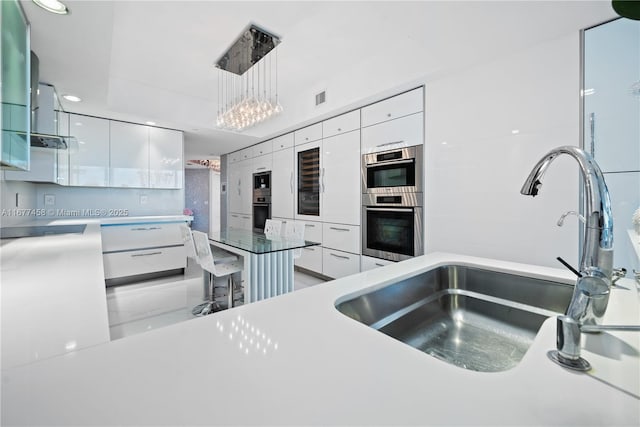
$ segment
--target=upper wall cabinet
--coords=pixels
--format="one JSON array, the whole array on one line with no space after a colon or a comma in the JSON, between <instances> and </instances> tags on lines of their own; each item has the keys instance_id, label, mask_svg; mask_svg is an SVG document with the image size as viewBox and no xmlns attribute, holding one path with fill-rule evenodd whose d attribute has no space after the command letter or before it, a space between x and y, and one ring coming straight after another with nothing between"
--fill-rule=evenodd
<instances>
[{"instance_id":1,"label":"upper wall cabinet","mask_svg":"<svg viewBox=\"0 0 640 427\"><path fill-rule=\"evenodd\" d=\"M69 123L69 134L74 136L68 139L69 146L68 150L69 162L69 186L84 186L105 187L109 186L109 160L110 156L109 131L109 120L93 117L71 114L68 119Z\"/></svg>"},{"instance_id":2,"label":"upper wall cabinet","mask_svg":"<svg viewBox=\"0 0 640 427\"><path fill-rule=\"evenodd\" d=\"M306 143L322 139L323 135L322 132L322 123L318 123L313 125L303 128L294 132L294 137L295 145L305 144Z\"/></svg>"},{"instance_id":3,"label":"upper wall cabinet","mask_svg":"<svg viewBox=\"0 0 640 427\"><path fill-rule=\"evenodd\" d=\"M294 133L292 132L278 137L273 139L272 142L273 151L283 150L294 146Z\"/></svg>"},{"instance_id":4,"label":"upper wall cabinet","mask_svg":"<svg viewBox=\"0 0 640 427\"><path fill-rule=\"evenodd\" d=\"M252 147L252 157L257 157L272 153L273 149L273 140L269 140L253 146Z\"/></svg>"},{"instance_id":5,"label":"upper wall cabinet","mask_svg":"<svg viewBox=\"0 0 640 427\"><path fill-rule=\"evenodd\" d=\"M183 188L183 136L182 132L166 129L149 127L149 168L150 172L149 179L151 188L178 189Z\"/></svg>"},{"instance_id":6,"label":"upper wall cabinet","mask_svg":"<svg viewBox=\"0 0 640 427\"><path fill-rule=\"evenodd\" d=\"M2 105L2 114L0 120L2 132L0 140L0 166L9 168L25 170L29 169L29 152L30 144L28 136L30 129L30 50L29 27L19 2L13 0L0 1L0 20L1 38L0 52L1 85L0 98Z\"/></svg>"},{"instance_id":7,"label":"upper wall cabinet","mask_svg":"<svg viewBox=\"0 0 640 427\"><path fill-rule=\"evenodd\" d=\"M149 187L149 127L129 123L110 121L110 155L111 159L110 166L110 187L124 187L145 188Z\"/></svg>"},{"instance_id":8,"label":"upper wall cabinet","mask_svg":"<svg viewBox=\"0 0 640 427\"><path fill-rule=\"evenodd\" d=\"M362 128L378 123L395 119L415 113L423 111L423 87L418 88L362 108Z\"/></svg>"},{"instance_id":9,"label":"upper wall cabinet","mask_svg":"<svg viewBox=\"0 0 640 427\"><path fill-rule=\"evenodd\" d=\"M322 132L323 138L327 138L336 135L358 129L360 128L360 110L357 110L344 114L322 122Z\"/></svg>"}]
</instances>

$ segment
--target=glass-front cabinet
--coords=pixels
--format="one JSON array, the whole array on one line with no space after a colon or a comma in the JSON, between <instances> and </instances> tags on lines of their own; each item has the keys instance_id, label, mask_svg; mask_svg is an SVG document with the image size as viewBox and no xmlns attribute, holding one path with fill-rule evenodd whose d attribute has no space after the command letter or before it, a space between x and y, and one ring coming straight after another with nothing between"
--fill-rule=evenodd
<instances>
[{"instance_id":1,"label":"glass-front cabinet","mask_svg":"<svg viewBox=\"0 0 640 427\"><path fill-rule=\"evenodd\" d=\"M0 78L2 114L0 120L2 132L0 143L1 147L0 164L5 168L20 169L25 170L29 169L30 127L30 43L29 24L19 2L15 0L2 0L0 4L0 23L1 33L0 50L1 74Z\"/></svg>"},{"instance_id":2,"label":"glass-front cabinet","mask_svg":"<svg viewBox=\"0 0 640 427\"><path fill-rule=\"evenodd\" d=\"M309 147L297 151L298 182L297 215L320 216L321 169L320 168L320 148L319 144L313 143L308 143Z\"/></svg>"}]
</instances>

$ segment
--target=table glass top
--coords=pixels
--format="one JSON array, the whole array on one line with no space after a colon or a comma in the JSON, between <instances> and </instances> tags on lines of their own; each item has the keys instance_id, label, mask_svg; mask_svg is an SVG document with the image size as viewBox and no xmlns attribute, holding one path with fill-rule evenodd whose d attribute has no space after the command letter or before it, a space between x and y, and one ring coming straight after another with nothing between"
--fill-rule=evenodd
<instances>
[{"instance_id":1,"label":"table glass top","mask_svg":"<svg viewBox=\"0 0 640 427\"><path fill-rule=\"evenodd\" d=\"M263 233L245 229L232 228L228 228L217 232L209 234L209 239L214 242L221 243L239 249L258 254L268 253L287 250L319 245L317 242L298 240L289 240L282 237L268 236Z\"/></svg>"}]
</instances>

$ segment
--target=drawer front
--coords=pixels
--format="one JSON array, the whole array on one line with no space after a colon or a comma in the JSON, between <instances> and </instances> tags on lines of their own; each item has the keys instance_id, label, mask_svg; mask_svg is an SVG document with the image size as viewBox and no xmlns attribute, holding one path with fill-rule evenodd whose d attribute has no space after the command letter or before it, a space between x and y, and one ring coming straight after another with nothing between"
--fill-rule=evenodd
<instances>
[{"instance_id":1,"label":"drawer front","mask_svg":"<svg viewBox=\"0 0 640 427\"><path fill-rule=\"evenodd\" d=\"M336 279L358 273L360 272L360 255L335 250L326 248L323 248L323 257L322 261L323 271L323 275Z\"/></svg>"},{"instance_id":2,"label":"drawer front","mask_svg":"<svg viewBox=\"0 0 640 427\"><path fill-rule=\"evenodd\" d=\"M321 139L323 138L322 131L322 123L317 123L294 132L294 139L295 145L298 145Z\"/></svg>"},{"instance_id":3,"label":"drawer front","mask_svg":"<svg viewBox=\"0 0 640 427\"><path fill-rule=\"evenodd\" d=\"M418 145L422 145L424 141L423 135L424 133L423 114L421 112L412 115L379 124L362 129L361 136L362 154Z\"/></svg>"},{"instance_id":4,"label":"drawer front","mask_svg":"<svg viewBox=\"0 0 640 427\"><path fill-rule=\"evenodd\" d=\"M292 147L294 146L294 134L293 132L281 136L276 138L272 140L273 146L273 151L276 151Z\"/></svg>"},{"instance_id":5,"label":"drawer front","mask_svg":"<svg viewBox=\"0 0 640 427\"><path fill-rule=\"evenodd\" d=\"M272 170L272 154L267 154L253 159L253 173L267 172Z\"/></svg>"},{"instance_id":6,"label":"drawer front","mask_svg":"<svg viewBox=\"0 0 640 427\"><path fill-rule=\"evenodd\" d=\"M186 254L184 246L178 246L137 251L132 251L103 254L103 261L104 265L105 279L124 277L140 274L144 274L175 269L186 267Z\"/></svg>"},{"instance_id":7,"label":"drawer front","mask_svg":"<svg viewBox=\"0 0 640 427\"><path fill-rule=\"evenodd\" d=\"M322 247L318 246L308 247L302 248L300 257L294 260L294 265L322 274Z\"/></svg>"},{"instance_id":8,"label":"drawer front","mask_svg":"<svg viewBox=\"0 0 640 427\"><path fill-rule=\"evenodd\" d=\"M252 152L252 148L250 147L239 151L239 160L245 160L250 159L253 157Z\"/></svg>"},{"instance_id":9,"label":"drawer front","mask_svg":"<svg viewBox=\"0 0 640 427\"><path fill-rule=\"evenodd\" d=\"M387 99L363 108L362 109L362 127L366 127L378 123L409 115L414 113L423 111L423 88L418 88L413 90Z\"/></svg>"},{"instance_id":10,"label":"drawer front","mask_svg":"<svg viewBox=\"0 0 640 427\"><path fill-rule=\"evenodd\" d=\"M102 248L104 252L140 249L145 248L176 245L182 244L182 237L179 223L155 223L151 224L135 224L125 225L101 226Z\"/></svg>"},{"instance_id":11,"label":"drawer front","mask_svg":"<svg viewBox=\"0 0 640 427\"><path fill-rule=\"evenodd\" d=\"M257 157L262 156L266 154L272 153L273 149L273 140L269 140L256 145L252 147L252 153L253 157Z\"/></svg>"},{"instance_id":12,"label":"drawer front","mask_svg":"<svg viewBox=\"0 0 640 427\"><path fill-rule=\"evenodd\" d=\"M361 258L361 271L366 271L381 267L392 264L395 262L367 256L362 255Z\"/></svg>"},{"instance_id":13,"label":"drawer front","mask_svg":"<svg viewBox=\"0 0 640 427\"><path fill-rule=\"evenodd\" d=\"M304 239L310 241L317 242L323 244L323 235L322 233L323 229L323 225L321 222L305 221L301 221L305 223L305 230Z\"/></svg>"},{"instance_id":14,"label":"drawer front","mask_svg":"<svg viewBox=\"0 0 640 427\"><path fill-rule=\"evenodd\" d=\"M323 223L323 247L354 253L360 253L360 226L327 223Z\"/></svg>"},{"instance_id":15,"label":"drawer front","mask_svg":"<svg viewBox=\"0 0 640 427\"><path fill-rule=\"evenodd\" d=\"M228 226L233 228L246 229L252 229L252 219L250 215L238 213L229 213L228 220Z\"/></svg>"},{"instance_id":16,"label":"drawer front","mask_svg":"<svg viewBox=\"0 0 640 427\"><path fill-rule=\"evenodd\" d=\"M359 129L360 127L360 110L353 111L322 122L322 134L323 138L329 137L354 130Z\"/></svg>"}]
</instances>

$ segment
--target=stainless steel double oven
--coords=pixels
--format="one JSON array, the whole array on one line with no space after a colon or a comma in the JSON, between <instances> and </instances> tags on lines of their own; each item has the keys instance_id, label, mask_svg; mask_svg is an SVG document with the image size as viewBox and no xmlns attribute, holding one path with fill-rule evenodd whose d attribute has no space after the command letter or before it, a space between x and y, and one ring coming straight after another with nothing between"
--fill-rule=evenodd
<instances>
[{"instance_id":1,"label":"stainless steel double oven","mask_svg":"<svg viewBox=\"0 0 640 427\"><path fill-rule=\"evenodd\" d=\"M423 254L423 160L423 146L415 146L374 153L364 154L362 158L362 224L363 228L362 239L362 251L364 255L395 261L405 260Z\"/></svg>"},{"instance_id":2,"label":"stainless steel double oven","mask_svg":"<svg viewBox=\"0 0 640 427\"><path fill-rule=\"evenodd\" d=\"M271 172L253 173L253 227L255 231L263 231L264 229L266 220L271 218Z\"/></svg>"}]
</instances>

